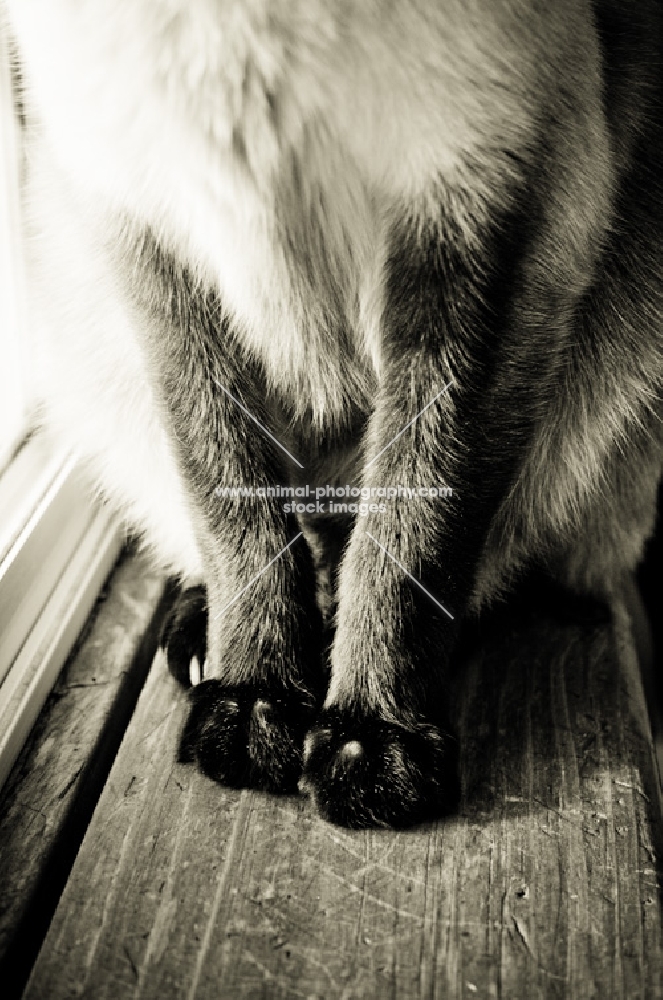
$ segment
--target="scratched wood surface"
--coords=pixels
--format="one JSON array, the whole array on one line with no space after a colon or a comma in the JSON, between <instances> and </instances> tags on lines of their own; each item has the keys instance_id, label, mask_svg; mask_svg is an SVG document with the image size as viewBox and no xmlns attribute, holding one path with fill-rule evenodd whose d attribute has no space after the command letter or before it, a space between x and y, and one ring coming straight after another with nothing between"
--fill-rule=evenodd
<instances>
[{"instance_id":1,"label":"scratched wood surface","mask_svg":"<svg viewBox=\"0 0 663 1000\"><path fill-rule=\"evenodd\" d=\"M0 992L5 999L19 995L62 888L106 777L150 665L156 643L155 636L150 650L149 626L165 585L163 575L155 572L145 557L127 551L116 567L82 637L64 669L0 795Z\"/></svg>"},{"instance_id":2,"label":"scratched wood surface","mask_svg":"<svg viewBox=\"0 0 663 1000\"><path fill-rule=\"evenodd\" d=\"M551 609L542 601L540 607L498 619L467 646L469 664L458 693L458 721L463 744L463 800L457 817L408 832L350 832L322 823L306 800L224 790L173 759L186 705L158 655L81 849L25 994L27 1000L142 998L320 998L326 1000L385 998L656 998L662 996L661 899L657 884L656 845L661 842L660 800L645 709L625 608L618 606L613 621Z\"/></svg>"}]
</instances>

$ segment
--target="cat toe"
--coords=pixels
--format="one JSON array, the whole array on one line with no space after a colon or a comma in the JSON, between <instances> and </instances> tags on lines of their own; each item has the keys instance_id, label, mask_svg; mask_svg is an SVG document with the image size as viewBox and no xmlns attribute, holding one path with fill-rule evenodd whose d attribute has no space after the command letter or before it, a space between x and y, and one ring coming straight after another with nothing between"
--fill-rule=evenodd
<instances>
[{"instance_id":1,"label":"cat toe","mask_svg":"<svg viewBox=\"0 0 663 1000\"><path fill-rule=\"evenodd\" d=\"M180 762L195 762L204 774L221 784L238 788L247 787L282 793L295 792L301 772L303 737L311 718L310 708L301 703L294 692L289 694L261 692L248 685L231 687L217 680L207 680L192 688L190 713L180 739Z\"/></svg>"},{"instance_id":2,"label":"cat toe","mask_svg":"<svg viewBox=\"0 0 663 1000\"><path fill-rule=\"evenodd\" d=\"M166 651L169 670L182 686L187 688L199 684L204 677L204 669L206 654L207 610L206 589L202 586L195 586L179 592L174 599L164 619L158 645Z\"/></svg>"},{"instance_id":3,"label":"cat toe","mask_svg":"<svg viewBox=\"0 0 663 1000\"><path fill-rule=\"evenodd\" d=\"M459 793L457 741L449 734L436 726L425 723L409 726L331 708L323 711L316 726L306 734L303 753L304 767L300 790L310 794L323 818L337 824L355 828L378 827L405 827L450 813L458 803Z\"/></svg>"}]
</instances>

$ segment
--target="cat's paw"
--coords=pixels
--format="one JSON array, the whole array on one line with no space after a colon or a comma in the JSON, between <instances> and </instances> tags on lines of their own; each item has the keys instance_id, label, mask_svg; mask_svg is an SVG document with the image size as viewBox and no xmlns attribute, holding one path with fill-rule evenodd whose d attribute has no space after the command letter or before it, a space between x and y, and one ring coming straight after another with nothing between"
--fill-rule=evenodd
<instances>
[{"instance_id":1,"label":"cat's paw","mask_svg":"<svg viewBox=\"0 0 663 1000\"><path fill-rule=\"evenodd\" d=\"M185 687L197 684L203 679L207 642L207 610L206 589L202 586L195 586L179 592L175 597L164 619L158 645L166 651L169 670L178 681Z\"/></svg>"},{"instance_id":2,"label":"cat's paw","mask_svg":"<svg viewBox=\"0 0 663 1000\"><path fill-rule=\"evenodd\" d=\"M337 824L354 828L377 827L405 827L449 813L457 806L460 792L458 774L458 743L452 736L436 726L424 723L408 727L372 717L364 717L331 708L324 711L306 737L304 745L304 771L300 789L310 794L323 818Z\"/></svg>"},{"instance_id":3,"label":"cat's paw","mask_svg":"<svg viewBox=\"0 0 663 1000\"><path fill-rule=\"evenodd\" d=\"M222 784L234 787L250 787L272 792L295 793L302 766L302 749L304 734L313 717L313 706L296 691L273 695L248 685L230 687L217 680L207 680L190 691L191 709L181 737L179 758L181 762L195 762L206 775Z\"/></svg>"}]
</instances>

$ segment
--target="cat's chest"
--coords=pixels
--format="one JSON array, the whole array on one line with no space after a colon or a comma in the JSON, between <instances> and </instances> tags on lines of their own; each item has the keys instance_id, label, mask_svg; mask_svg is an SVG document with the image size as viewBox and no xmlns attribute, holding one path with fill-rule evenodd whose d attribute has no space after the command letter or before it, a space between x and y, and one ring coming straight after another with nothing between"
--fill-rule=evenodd
<instances>
[{"instance_id":1,"label":"cat's chest","mask_svg":"<svg viewBox=\"0 0 663 1000\"><path fill-rule=\"evenodd\" d=\"M349 163L329 162L327 170L304 177L300 169L285 170L275 187L273 207L266 219L256 210L256 225L241 230L241 224L228 236L227 255L219 256L217 269L223 298L234 314L237 334L246 347L263 361L269 383L284 393L298 414L310 413L314 423L323 426L329 419L336 421L351 405L368 406L380 371L382 314L384 290L386 224Z\"/></svg>"},{"instance_id":2,"label":"cat's chest","mask_svg":"<svg viewBox=\"0 0 663 1000\"><path fill-rule=\"evenodd\" d=\"M354 403L370 400L380 368L382 315L389 228L398 212L412 220L436 208L441 181L476 226L483 209L480 197L452 195L466 188L465 163L469 152L502 147L504 135L519 127L519 117L502 97L510 88L499 86L501 115L476 87L458 86L473 59L477 78L491 76L463 31L463 21L436 7L413 13L405 33L395 5L386 5L381 19L359 5L312 1L310 6L261 0L251 3L198 1L192 3L80 4L65 0L46 5L29 0L13 6L24 43L29 81L62 170L91 205L149 227L180 261L219 293L240 343L263 364L268 385L287 394L294 409L321 426Z\"/></svg>"},{"instance_id":3,"label":"cat's chest","mask_svg":"<svg viewBox=\"0 0 663 1000\"><path fill-rule=\"evenodd\" d=\"M188 217L201 219L200 225L188 225L186 254L201 262L207 279L217 287L235 336L245 350L262 363L268 386L281 394L292 411L301 416L307 413L319 427L336 420L353 405L366 406L374 390L380 364L386 237L386 221L349 160L337 152L323 155L314 169L292 152L267 191L259 191L244 173L228 179L226 188L219 187L212 160L209 165L209 183L202 188L192 185L187 194L194 204Z\"/></svg>"}]
</instances>

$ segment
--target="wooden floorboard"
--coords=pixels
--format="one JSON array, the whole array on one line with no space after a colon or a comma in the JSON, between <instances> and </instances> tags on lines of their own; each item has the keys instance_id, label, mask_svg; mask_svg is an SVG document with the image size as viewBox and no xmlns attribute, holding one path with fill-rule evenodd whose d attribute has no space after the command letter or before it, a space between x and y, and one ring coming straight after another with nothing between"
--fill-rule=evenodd
<instances>
[{"instance_id":1,"label":"wooden floorboard","mask_svg":"<svg viewBox=\"0 0 663 1000\"><path fill-rule=\"evenodd\" d=\"M307 800L225 790L174 759L187 702L157 657L73 869L25 994L27 1000L151 998L320 998L324 1000L407 998L657 998L662 996L661 896L658 888L657 851L661 846L661 805L651 739L628 620L622 607L613 621L591 621L545 608L499 621L475 643L458 695L464 795L458 817L407 832L351 832L327 825L314 814Z\"/></svg>"},{"instance_id":2,"label":"wooden floorboard","mask_svg":"<svg viewBox=\"0 0 663 1000\"><path fill-rule=\"evenodd\" d=\"M164 576L154 571L145 557L127 552L119 561L81 639L61 675L0 795L0 993L5 999L19 995L48 924L122 738L154 654L157 638L149 632L164 586Z\"/></svg>"}]
</instances>

